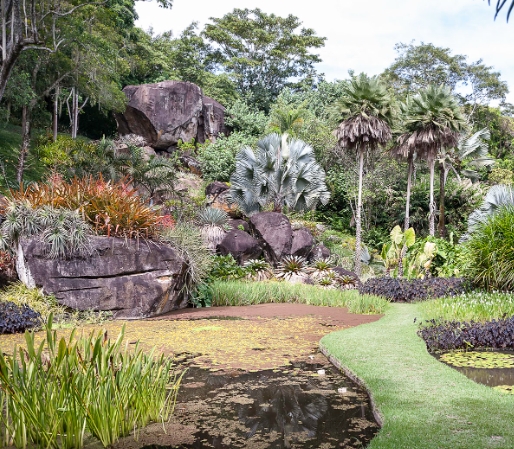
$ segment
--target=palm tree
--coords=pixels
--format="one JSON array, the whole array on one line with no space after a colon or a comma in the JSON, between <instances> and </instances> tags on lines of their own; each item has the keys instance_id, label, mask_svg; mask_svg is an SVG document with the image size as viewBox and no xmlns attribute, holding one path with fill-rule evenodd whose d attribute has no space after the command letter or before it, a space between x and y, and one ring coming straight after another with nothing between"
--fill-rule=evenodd
<instances>
[{"instance_id":1,"label":"palm tree","mask_svg":"<svg viewBox=\"0 0 514 449\"><path fill-rule=\"evenodd\" d=\"M445 233L445 187L448 174L451 169L459 181L462 179L457 170L461 164L466 159L470 161L468 166L472 168L479 168L489 166L494 164L494 158L488 154L488 146L487 142L490 138L490 132L486 127L470 135L463 133L459 136L459 140L457 146L446 151L443 150L438 156L440 175L439 219L438 232L440 237L444 237ZM477 180L479 175L475 170L466 169L462 171L462 175L473 180Z\"/></svg>"},{"instance_id":2,"label":"palm tree","mask_svg":"<svg viewBox=\"0 0 514 449\"><path fill-rule=\"evenodd\" d=\"M466 122L456 99L452 95L450 89L442 85L438 86L430 85L411 99L404 123L407 132L404 136L402 145L408 150L416 151L417 156L427 160L430 172L429 215L429 232L431 236L435 236L434 172L436 156L446 148L455 147L458 143L460 132L464 130Z\"/></svg>"},{"instance_id":3,"label":"palm tree","mask_svg":"<svg viewBox=\"0 0 514 449\"><path fill-rule=\"evenodd\" d=\"M404 231L408 230L410 226L410 202L412 183L412 178L414 170L414 164L416 157L416 148L413 146L408 144L409 133L403 133L398 138L395 145L391 148L390 152L394 157L407 159L408 167L407 184L406 201L406 205L404 223ZM410 97L407 97L407 101L400 104L400 117L407 117L410 105Z\"/></svg>"},{"instance_id":4,"label":"palm tree","mask_svg":"<svg viewBox=\"0 0 514 449\"><path fill-rule=\"evenodd\" d=\"M361 232L362 190L364 155L368 151L375 151L378 147L387 143L392 138L391 127L395 110L394 101L387 89L378 77L369 77L362 72L359 76L353 78L343 89L343 95L336 106L343 119L336 132L339 144L344 148L357 151L359 163L358 197L356 215L356 235L355 272L360 276L361 268Z\"/></svg>"},{"instance_id":5,"label":"palm tree","mask_svg":"<svg viewBox=\"0 0 514 449\"><path fill-rule=\"evenodd\" d=\"M496 6L495 9L496 9L495 18L496 18L501 10L505 5L507 2L507 0L497 0ZM507 21L509 20L510 16L510 15L514 9L514 0L510 2L509 8L507 14ZM488 0L489 5L491 3L490 0Z\"/></svg>"},{"instance_id":6,"label":"palm tree","mask_svg":"<svg viewBox=\"0 0 514 449\"><path fill-rule=\"evenodd\" d=\"M296 210L305 210L314 209L320 201L324 205L329 201L330 194L325 183L325 172L317 163L314 157L314 151L311 146L300 140L293 139L289 140L287 135L271 134L258 141L256 152L249 147L244 147L236 157L236 169L230 179L231 183L230 196L239 206L246 215L250 215L271 204L275 211L281 211L285 207Z\"/></svg>"}]
</instances>

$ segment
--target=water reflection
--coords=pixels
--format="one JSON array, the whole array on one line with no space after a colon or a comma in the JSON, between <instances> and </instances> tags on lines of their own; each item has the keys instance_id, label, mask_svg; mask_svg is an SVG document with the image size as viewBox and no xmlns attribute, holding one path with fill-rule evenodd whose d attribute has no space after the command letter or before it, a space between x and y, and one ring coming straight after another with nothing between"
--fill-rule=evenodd
<instances>
[{"instance_id":1,"label":"water reflection","mask_svg":"<svg viewBox=\"0 0 514 449\"><path fill-rule=\"evenodd\" d=\"M244 373L235 372L221 375L192 367L186 375L178 400L174 419L183 424L194 425L197 430L194 443L179 445L173 448L277 448L308 448L364 447L379 430L370 408L367 393L328 365L312 363L293 366L286 369ZM324 367L326 374L320 377L316 371ZM155 449L161 446L147 446L146 449Z\"/></svg>"}]
</instances>

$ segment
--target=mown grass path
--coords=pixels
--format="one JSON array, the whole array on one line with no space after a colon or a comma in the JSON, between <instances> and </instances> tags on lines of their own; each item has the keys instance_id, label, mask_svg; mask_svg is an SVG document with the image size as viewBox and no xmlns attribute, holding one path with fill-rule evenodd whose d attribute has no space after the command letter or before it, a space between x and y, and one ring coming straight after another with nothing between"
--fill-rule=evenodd
<instances>
[{"instance_id":1,"label":"mown grass path","mask_svg":"<svg viewBox=\"0 0 514 449\"><path fill-rule=\"evenodd\" d=\"M514 448L514 397L475 383L453 369L442 364L428 354L424 342L415 334L418 327L413 318L422 318L416 304L393 304L384 317L376 322L332 333L322 338L320 345L323 351L334 358L365 383L371 394L383 421L383 427L376 438L372 440L369 449L420 449L427 448L447 449Z\"/></svg>"}]
</instances>

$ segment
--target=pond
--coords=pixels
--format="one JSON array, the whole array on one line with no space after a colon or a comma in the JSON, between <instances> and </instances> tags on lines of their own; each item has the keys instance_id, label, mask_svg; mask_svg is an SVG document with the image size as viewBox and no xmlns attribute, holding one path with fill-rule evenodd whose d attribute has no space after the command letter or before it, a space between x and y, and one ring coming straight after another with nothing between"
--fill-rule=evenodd
<instances>
[{"instance_id":1,"label":"pond","mask_svg":"<svg viewBox=\"0 0 514 449\"><path fill-rule=\"evenodd\" d=\"M189 368L184 377L176 405L174 420L195 429L194 441L172 446L152 445L142 446L146 449L199 448L300 448L304 449L352 447L359 448L366 446L380 428L374 419L367 392L343 375L319 354L307 362L295 363L279 369L251 372L215 372L195 367Z\"/></svg>"},{"instance_id":2,"label":"pond","mask_svg":"<svg viewBox=\"0 0 514 449\"><path fill-rule=\"evenodd\" d=\"M510 351L471 351L467 352L455 351L444 353L436 356L440 361L455 369L474 381L507 392L514 388L514 352Z\"/></svg>"}]
</instances>

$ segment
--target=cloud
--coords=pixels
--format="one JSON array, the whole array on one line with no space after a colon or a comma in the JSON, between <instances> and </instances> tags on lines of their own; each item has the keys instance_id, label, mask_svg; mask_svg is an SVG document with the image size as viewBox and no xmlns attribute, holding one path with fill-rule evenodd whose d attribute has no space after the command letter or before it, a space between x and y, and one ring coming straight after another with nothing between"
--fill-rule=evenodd
<instances>
[{"instance_id":1,"label":"cloud","mask_svg":"<svg viewBox=\"0 0 514 449\"><path fill-rule=\"evenodd\" d=\"M393 62L396 56L394 45L399 42L409 43L413 40L450 48L454 54L468 55L470 62L480 59L500 73L513 90L507 99L514 104L514 19L507 25L504 13L494 22L494 8L482 0L397 0L393 1L371 0L357 2L353 0L319 0L315 3L309 2L266 0L229 0L205 1L175 0L173 10L163 10L153 3L137 2L137 8L140 18L137 24L146 30L151 25L157 33L172 30L176 36L193 21L198 21L202 27L211 17L220 17L236 8L256 8L256 2L261 10L283 16L293 14L301 19L304 27L312 28L321 36L327 37L326 46L318 51L324 63L318 65L319 71L325 73L328 80L345 78L349 69L377 75Z\"/></svg>"}]
</instances>

